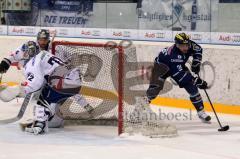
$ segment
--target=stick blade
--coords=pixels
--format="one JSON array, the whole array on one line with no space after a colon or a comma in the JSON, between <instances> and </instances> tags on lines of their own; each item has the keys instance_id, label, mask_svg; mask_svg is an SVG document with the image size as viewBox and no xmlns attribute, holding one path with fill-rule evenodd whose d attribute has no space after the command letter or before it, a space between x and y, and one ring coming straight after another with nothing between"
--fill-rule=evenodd
<instances>
[{"instance_id":1,"label":"stick blade","mask_svg":"<svg viewBox=\"0 0 240 159\"><path fill-rule=\"evenodd\" d=\"M224 131L228 131L230 127L227 125L223 127L222 127L219 129L217 130L221 132Z\"/></svg>"},{"instance_id":2,"label":"stick blade","mask_svg":"<svg viewBox=\"0 0 240 159\"><path fill-rule=\"evenodd\" d=\"M12 118L0 120L0 125L8 124L16 122L22 118L25 112L27 107L32 99L35 93L30 93L25 96L27 97L25 97L23 102L17 115L18 116L16 116Z\"/></svg>"}]
</instances>

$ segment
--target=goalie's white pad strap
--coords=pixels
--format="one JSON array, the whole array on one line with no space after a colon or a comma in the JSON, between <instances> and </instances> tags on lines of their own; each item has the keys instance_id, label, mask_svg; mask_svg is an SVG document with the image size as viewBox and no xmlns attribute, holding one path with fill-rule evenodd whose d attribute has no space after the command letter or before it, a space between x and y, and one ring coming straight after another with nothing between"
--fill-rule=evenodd
<instances>
[{"instance_id":1,"label":"goalie's white pad strap","mask_svg":"<svg viewBox=\"0 0 240 159\"><path fill-rule=\"evenodd\" d=\"M41 121L41 122L49 120L48 119L48 115L46 115L46 109L48 109L40 105L35 104L37 105L34 106L34 113L33 111L34 115L34 121Z\"/></svg>"},{"instance_id":2,"label":"goalie's white pad strap","mask_svg":"<svg viewBox=\"0 0 240 159\"><path fill-rule=\"evenodd\" d=\"M83 107L87 105L88 104L89 104L85 98L85 97L79 94L74 95L73 97L79 105Z\"/></svg>"}]
</instances>

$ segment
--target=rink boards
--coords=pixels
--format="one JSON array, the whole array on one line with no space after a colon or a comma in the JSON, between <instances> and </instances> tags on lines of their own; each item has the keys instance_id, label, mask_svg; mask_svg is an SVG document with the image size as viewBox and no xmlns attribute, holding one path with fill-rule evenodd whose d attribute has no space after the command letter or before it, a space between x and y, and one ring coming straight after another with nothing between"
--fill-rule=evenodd
<instances>
[{"instance_id":1,"label":"rink boards","mask_svg":"<svg viewBox=\"0 0 240 159\"><path fill-rule=\"evenodd\" d=\"M218 112L226 113L231 114L240 114L240 103L239 99L240 95L240 84L239 86L240 78L240 60L239 62L240 55L239 53L240 47L238 46L220 45L202 45L203 49L203 63L204 65L201 74L202 77L211 85L211 89L208 90L210 96ZM152 62L157 55L158 55L159 51L165 47L172 45L172 43L156 42L151 42L135 41L133 42L136 47L137 52L137 58L140 65L142 64L142 71L146 71L148 72L151 68ZM157 99L153 101L153 104L160 105L164 105L172 107L185 108L192 108L192 106L188 99L189 99L188 95L184 89L178 89L180 88L171 82L173 81L167 81L171 88L167 88L167 91L162 94ZM20 47L25 41L30 40L35 40L35 37L9 36L0 36L0 45L1 43L0 52L0 59L7 56L18 47ZM22 75L22 71L17 69L16 67L12 67L6 75L3 76L3 82L19 83L24 80ZM77 38L56 38L57 40L76 41L82 41L104 43L110 40L83 39ZM142 78L147 79L149 78L149 74L142 74ZM207 101L204 92L201 92L203 98L206 103ZM211 110L208 103L205 104L207 110ZM115 41L118 43L119 41Z\"/></svg>"}]
</instances>

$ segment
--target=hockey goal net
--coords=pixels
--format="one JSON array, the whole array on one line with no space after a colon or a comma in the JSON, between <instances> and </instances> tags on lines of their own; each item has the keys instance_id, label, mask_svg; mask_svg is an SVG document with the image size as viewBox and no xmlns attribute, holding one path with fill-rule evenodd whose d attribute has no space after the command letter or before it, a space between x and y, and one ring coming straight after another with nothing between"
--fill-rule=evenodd
<instances>
[{"instance_id":1,"label":"hockey goal net","mask_svg":"<svg viewBox=\"0 0 240 159\"><path fill-rule=\"evenodd\" d=\"M141 83L140 78L137 77L137 62L136 49L133 45L128 47L113 45L113 43L105 43L107 44L97 43L69 42L63 41L53 41L52 53L64 61L70 63L71 68L79 67L82 77L82 87L80 93L94 109L91 114L81 107L75 99L71 97L64 102L60 108L60 114L65 120L69 120L77 122L81 121L89 123L96 122L100 122L101 124L108 125L114 123L118 126L118 134L127 133L133 134L134 133L140 133L144 135L153 137L157 136L171 136L177 134L176 127L158 120L156 114L150 109L149 105L144 98L144 91L140 91ZM134 86L135 91L130 90Z\"/></svg>"}]
</instances>

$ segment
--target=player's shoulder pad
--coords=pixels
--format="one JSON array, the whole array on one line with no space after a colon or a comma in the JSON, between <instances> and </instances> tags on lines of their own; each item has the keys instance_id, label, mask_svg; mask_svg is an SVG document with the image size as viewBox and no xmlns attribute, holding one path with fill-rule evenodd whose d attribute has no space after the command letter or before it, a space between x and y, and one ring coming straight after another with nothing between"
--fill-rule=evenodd
<instances>
[{"instance_id":1,"label":"player's shoulder pad","mask_svg":"<svg viewBox=\"0 0 240 159\"><path fill-rule=\"evenodd\" d=\"M191 40L190 43L192 50L196 52L201 52L202 51L202 47L195 42Z\"/></svg>"},{"instance_id":2,"label":"player's shoulder pad","mask_svg":"<svg viewBox=\"0 0 240 159\"><path fill-rule=\"evenodd\" d=\"M160 54L166 56L170 55L172 51L173 47L172 45L171 47L167 47L161 50Z\"/></svg>"},{"instance_id":3,"label":"player's shoulder pad","mask_svg":"<svg viewBox=\"0 0 240 159\"><path fill-rule=\"evenodd\" d=\"M160 55L162 55L167 56L168 54L168 50L167 49L169 48L165 48L161 50Z\"/></svg>"},{"instance_id":4,"label":"player's shoulder pad","mask_svg":"<svg viewBox=\"0 0 240 159\"><path fill-rule=\"evenodd\" d=\"M157 58L155 59L157 63L158 63L165 62L163 63L167 62L168 64L168 60L169 61L172 50L172 47L167 47L163 49L162 49L159 54Z\"/></svg>"}]
</instances>

